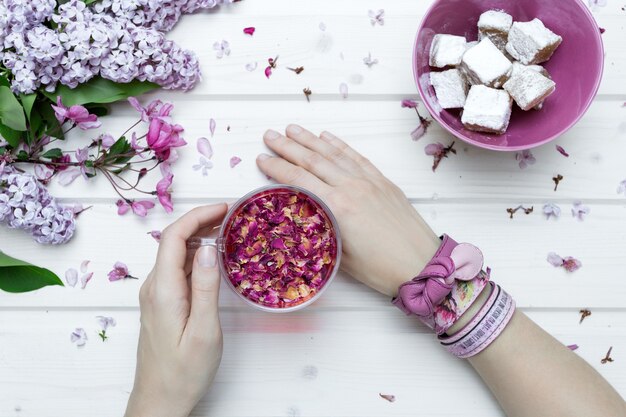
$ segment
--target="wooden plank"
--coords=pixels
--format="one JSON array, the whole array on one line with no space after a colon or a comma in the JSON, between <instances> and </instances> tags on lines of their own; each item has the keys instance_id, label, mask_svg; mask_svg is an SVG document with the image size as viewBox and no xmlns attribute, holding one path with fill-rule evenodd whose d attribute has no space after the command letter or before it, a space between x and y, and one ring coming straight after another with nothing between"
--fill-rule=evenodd
<instances>
[{"instance_id":1,"label":"wooden plank","mask_svg":"<svg viewBox=\"0 0 626 417\"><path fill-rule=\"evenodd\" d=\"M623 268L623 256L626 251L626 205L593 204L587 220L581 222L571 217L569 205L562 205L562 218L548 221L541 213L542 202L522 201L535 207L535 212L527 216L520 212L511 220L505 210L519 202L479 204L433 201L415 206L437 233L448 233L459 241L473 242L485 252L486 262L493 270L493 278L514 295L519 305L525 307L623 307L626 296ZM0 293L0 306L65 307L69 306L100 307L137 306L137 296L141 281L109 282L106 275L116 261L126 262L132 274L144 278L153 266L157 245L147 233L153 229L160 229L195 205L179 203L171 216L158 209L146 219L116 216L114 205L97 204L79 218L77 235L69 244L59 247L45 247L37 244L21 231L0 229L0 247L9 254L50 268L63 278L68 267L78 268L83 259L91 259L90 270L96 273L86 289L53 287L26 294ZM333 309L345 307L387 309L391 308L388 300L341 273L329 290L311 309ZM581 259L583 267L571 275L546 263L546 256L551 251ZM226 307L243 307L242 302L224 285L221 302Z\"/></svg>"},{"instance_id":2,"label":"wooden plank","mask_svg":"<svg viewBox=\"0 0 626 417\"><path fill-rule=\"evenodd\" d=\"M223 12L186 16L169 37L198 55L205 79L190 94L206 97L246 98L252 95L285 95L301 97L303 87L310 87L314 93L339 97L338 85L342 82L348 83L352 95L417 96L412 70L413 43L420 21L432 1L398 1L381 3L352 0L338 3L327 0L310 4L281 0L268 7L264 3L244 2L225 8ZM626 14L621 3L613 1L593 13L599 25L606 29L603 37L606 53L605 70L600 95L626 95L626 47L622 41L626 36L626 28L623 23ZM223 39L230 41L231 55L222 59L216 59L212 44ZM385 10L385 25L372 27L367 14L369 9L379 10L383 6ZM279 55L279 67L269 81L262 73L268 58ZM380 63L369 69L361 61L370 52ZM252 38L243 34L242 28L254 25L257 30ZM304 66L306 70L299 76L284 68ZM244 65L256 61L259 67L251 73L246 70ZM328 28L323 32L318 28L321 21Z\"/></svg>"},{"instance_id":3,"label":"wooden plank","mask_svg":"<svg viewBox=\"0 0 626 417\"><path fill-rule=\"evenodd\" d=\"M395 312L305 310L296 314L278 315L248 311L242 312L228 311L221 314L225 337L225 349L221 367L213 388L196 409L192 416L360 416L414 416L417 409L426 416L502 416L497 403L468 365L452 358L437 346L433 336L413 320ZM122 415L132 385L139 320L138 310L61 310L3 311L0 317L0 415L27 417L106 415ZM579 326L577 310L562 311L530 311L530 316L565 344L577 343L580 347L577 352L613 384L622 395L626 394L626 363L623 359L626 342L626 310L597 310ZM117 318L117 326L108 330L109 338L104 344L98 337L95 316L102 314ZM90 337L85 347L80 349L70 343L69 336L75 327L84 327ZM457 407L441 407L451 387L465 387L454 394ZM614 363L601 365L600 360L612 345ZM391 404L378 397L380 392L396 395L397 401Z\"/></svg>"},{"instance_id":4,"label":"wooden plank","mask_svg":"<svg viewBox=\"0 0 626 417\"><path fill-rule=\"evenodd\" d=\"M175 101L174 120L186 128L185 137L190 144L180 149L180 158L174 166L174 196L177 200L189 198L237 198L254 188L269 183L256 167L255 160L257 154L268 151L262 141L262 134L267 128L282 129L290 122L299 122L315 132L328 130L342 137L355 148L369 158L412 199L444 198L522 200L560 200L568 202L579 199L596 199L624 201L624 196L616 193L617 184L626 177L623 156L626 152L626 110L620 101L597 101L576 127L554 142L533 150L538 163L522 171L518 166L514 154L483 150L456 140L458 153L443 161L435 174L431 171L432 157L423 154L427 143L438 141L448 145L453 137L433 122L426 137L415 143L408 135L418 123L416 114L410 109L402 109L398 101L313 101L309 104L303 99L295 102L274 101L226 102ZM53 195L68 199L104 198L113 202L116 195L103 177L87 182L80 178L68 187L60 187L54 181L50 189ZM217 122L217 132L211 140L215 153L213 159L215 166L206 177L191 168L200 158L196 148L196 138L209 135L208 120L213 117ZM126 104L120 104L113 107L114 117L104 119L104 129L119 135L136 121L137 112ZM97 133L77 132L63 145L72 150L87 143ZM555 194L552 177L560 173L565 177ZM156 169L145 185L148 190L160 178ZM236 168L230 168L229 161L235 154L244 160ZM555 144L561 144L572 156L565 158L556 151Z\"/></svg>"}]
</instances>

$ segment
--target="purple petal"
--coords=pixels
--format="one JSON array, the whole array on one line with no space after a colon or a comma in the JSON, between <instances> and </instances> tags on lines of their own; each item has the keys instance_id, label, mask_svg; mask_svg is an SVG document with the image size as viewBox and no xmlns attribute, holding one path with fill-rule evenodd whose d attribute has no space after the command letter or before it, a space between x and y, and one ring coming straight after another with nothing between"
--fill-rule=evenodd
<instances>
[{"instance_id":1,"label":"purple petal","mask_svg":"<svg viewBox=\"0 0 626 417\"><path fill-rule=\"evenodd\" d=\"M91 279L92 278L94 273L92 272L88 272L90 273L85 273L81 278L81 289L85 289L88 283Z\"/></svg>"},{"instance_id":2,"label":"purple petal","mask_svg":"<svg viewBox=\"0 0 626 417\"><path fill-rule=\"evenodd\" d=\"M88 266L90 262L90 260L84 260L81 264L80 268L80 272L82 273L86 273L87 271Z\"/></svg>"},{"instance_id":3,"label":"purple petal","mask_svg":"<svg viewBox=\"0 0 626 417\"><path fill-rule=\"evenodd\" d=\"M212 118L210 119L210 123L209 125L210 129L211 137L213 137L216 129L216 121Z\"/></svg>"},{"instance_id":4,"label":"purple petal","mask_svg":"<svg viewBox=\"0 0 626 417\"><path fill-rule=\"evenodd\" d=\"M233 168L237 165L242 161L241 158L240 158L236 156L232 156L230 160L230 167Z\"/></svg>"},{"instance_id":5,"label":"purple petal","mask_svg":"<svg viewBox=\"0 0 626 417\"><path fill-rule=\"evenodd\" d=\"M559 145L556 145L556 150L564 156L567 157L569 157L569 155L564 149L564 148Z\"/></svg>"},{"instance_id":6,"label":"purple petal","mask_svg":"<svg viewBox=\"0 0 626 417\"><path fill-rule=\"evenodd\" d=\"M438 143L432 143L427 145L424 150L426 155L433 156L438 154L442 152L444 148L444 147L441 143L437 142Z\"/></svg>"},{"instance_id":7,"label":"purple petal","mask_svg":"<svg viewBox=\"0 0 626 417\"><path fill-rule=\"evenodd\" d=\"M72 167L74 168L69 168L60 172L57 176L59 185L66 186L70 184L77 178L81 175L81 170L78 168Z\"/></svg>"},{"instance_id":8,"label":"purple petal","mask_svg":"<svg viewBox=\"0 0 626 417\"><path fill-rule=\"evenodd\" d=\"M426 128L424 124L420 123L410 134L411 137L413 141L417 141L422 137L424 136L426 132Z\"/></svg>"},{"instance_id":9,"label":"purple petal","mask_svg":"<svg viewBox=\"0 0 626 417\"><path fill-rule=\"evenodd\" d=\"M572 257L565 257L563 261L563 267L569 272L573 272L581 268L582 267L582 263L577 259Z\"/></svg>"},{"instance_id":10,"label":"purple petal","mask_svg":"<svg viewBox=\"0 0 626 417\"><path fill-rule=\"evenodd\" d=\"M272 74L272 70L271 66L267 66L264 71L266 78L268 78L269 79Z\"/></svg>"},{"instance_id":11,"label":"purple petal","mask_svg":"<svg viewBox=\"0 0 626 417\"><path fill-rule=\"evenodd\" d=\"M547 261L552 265L556 267L559 267L563 265L564 259L554 252L550 252L547 257Z\"/></svg>"},{"instance_id":12,"label":"purple petal","mask_svg":"<svg viewBox=\"0 0 626 417\"><path fill-rule=\"evenodd\" d=\"M570 344L572 345L567 345L567 348L573 351L578 349L580 347L576 344Z\"/></svg>"},{"instance_id":13,"label":"purple petal","mask_svg":"<svg viewBox=\"0 0 626 417\"><path fill-rule=\"evenodd\" d=\"M72 268L71 268L66 271L65 276L66 283L70 286L74 288L77 283L78 277L78 273L76 269Z\"/></svg>"},{"instance_id":14,"label":"purple petal","mask_svg":"<svg viewBox=\"0 0 626 417\"><path fill-rule=\"evenodd\" d=\"M202 137L197 140L197 149L199 153L208 159L211 159L213 155L213 150L211 145L208 139L203 137Z\"/></svg>"},{"instance_id":15,"label":"purple petal","mask_svg":"<svg viewBox=\"0 0 626 417\"><path fill-rule=\"evenodd\" d=\"M618 194L622 194L626 195L626 180L622 180L618 186L617 191Z\"/></svg>"},{"instance_id":16,"label":"purple petal","mask_svg":"<svg viewBox=\"0 0 626 417\"><path fill-rule=\"evenodd\" d=\"M246 70L250 72L251 72L257 69L258 64L255 60L255 62L251 62L246 64L245 67Z\"/></svg>"},{"instance_id":17,"label":"purple petal","mask_svg":"<svg viewBox=\"0 0 626 417\"><path fill-rule=\"evenodd\" d=\"M153 230L147 233L151 235L152 239L153 238L158 242L160 241L161 237L161 231L157 230Z\"/></svg>"},{"instance_id":18,"label":"purple petal","mask_svg":"<svg viewBox=\"0 0 626 417\"><path fill-rule=\"evenodd\" d=\"M342 98L346 99L348 96L348 85L344 82L342 82L339 86L339 91L342 97Z\"/></svg>"},{"instance_id":19,"label":"purple petal","mask_svg":"<svg viewBox=\"0 0 626 417\"><path fill-rule=\"evenodd\" d=\"M72 343L76 343L77 346L81 347L85 345L87 341L88 338L86 333L84 329L82 328L76 328L71 334L70 339Z\"/></svg>"},{"instance_id":20,"label":"purple petal","mask_svg":"<svg viewBox=\"0 0 626 417\"><path fill-rule=\"evenodd\" d=\"M418 104L417 101L410 99L403 99L401 102L401 107L404 108L417 108Z\"/></svg>"}]
</instances>

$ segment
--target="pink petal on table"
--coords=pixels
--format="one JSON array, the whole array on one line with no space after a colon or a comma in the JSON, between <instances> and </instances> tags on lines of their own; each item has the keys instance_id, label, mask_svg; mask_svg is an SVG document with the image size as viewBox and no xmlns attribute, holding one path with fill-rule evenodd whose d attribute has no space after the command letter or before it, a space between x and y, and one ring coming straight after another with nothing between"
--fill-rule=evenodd
<instances>
[{"instance_id":1,"label":"pink petal on table","mask_svg":"<svg viewBox=\"0 0 626 417\"><path fill-rule=\"evenodd\" d=\"M269 79L272 74L272 70L271 66L267 66L264 71L266 78L268 78Z\"/></svg>"},{"instance_id":2,"label":"pink petal on table","mask_svg":"<svg viewBox=\"0 0 626 417\"><path fill-rule=\"evenodd\" d=\"M148 210L152 209L155 205L156 204L151 201L145 200L141 201L136 201L132 202L131 207L132 210L134 214L140 216L140 217L144 217L148 214Z\"/></svg>"},{"instance_id":3,"label":"pink petal on table","mask_svg":"<svg viewBox=\"0 0 626 417\"><path fill-rule=\"evenodd\" d=\"M68 285L74 288L77 283L78 279L78 274L77 270L73 268L69 268L65 273L65 280Z\"/></svg>"},{"instance_id":4,"label":"pink petal on table","mask_svg":"<svg viewBox=\"0 0 626 417\"><path fill-rule=\"evenodd\" d=\"M63 186L66 186L72 183L75 179L81 175L81 172L79 168L70 168L62 171L57 175L58 183Z\"/></svg>"},{"instance_id":5,"label":"pink petal on table","mask_svg":"<svg viewBox=\"0 0 626 417\"><path fill-rule=\"evenodd\" d=\"M420 123L410 134L411 137L413 141L417 141L426 134L426 126L422 123Z\"/></svg>"},{"instance_id":6,"label":"pink petal on table","mask_svg":"<svg viewBox=\"0 0 626 417\"><path fill-rule=\"evenodd\" d=\"M395 402L396 399L395 396L396 395L386 394L379 393L379 396L384 399L390 402Z\"/></svg>"},{"instance_id":7,"label":"pink petal on table","mask_svg":"<svg viewBox=\"0 0 626 417\"><path fill-rule=\"evenodd\" d=\"M94 273L92 272L88 272L90 273L85 273L81 278L81 289L85 289L88 283L91 279L92 278Z\"/></svg>"},{"instance_id":8,"label":"pink petal on table","mask_svg":"<svg viewBox=\"0 0 626 417\"><path fill-rule=\"evenodd\" d=\"M556 145L556 150L564 156L567 157L569 157L569 155L564 149L564 148L559 145Z\"/></svg>"},{"instance_id":9,"label":"pink petal on table","mask_svg":"<svg viewBox=\"0 0 626 417\"><path fill-rule=\"evenodd\" d=\"M326 31L327 27L325 23L324 22L320 22L318 26L319 28L322 32Z\"/></svg>"},{"instance_id":10,"label":"pink petal on table","mask_svg":"<svg viewBox=\"0 0 626 417\"><path fill-rule=\"evenodd\" d=\"M86 273L87 271L88 266L90 262L90 260L84 260L81 264L80 268L80 272L82 273Z\"/></svg>"},{"instance_id":11,"label":"pink petal on table","mask_svg":"<svg viewBox=\"0 0 626 417\"><path fill-rule=\"evenodd\" d=\"M253 35L255 31L255 27L247 27L243 29L243 33L251 36Z\"/></svg>"},{"instance_id":12,"label":"pink petal on table","mask_svg":"<svg viewBox=\"0 0 626 417\"><path fill-rule=\"evenodd\" d=\"M563 260L563 267L569 272L573 272L581 268L582 267L582 263L577 259L572 257L565 257Z\"/></svg>"},{"instance_id":13,"label":"pink petal on table","mask_svg":"<svg viewBox=\"0 0 626 417\"><path fill-rule=\"evenodd\" d=\"M211 145L208 139L203 137L202 137L197 140L197 149L200 154L204 156L208 159L211 159L213 155L213 150Z\"/></svg>"},{"instance_id":14,"label":"pink petal on table","mask_svg":"<svg viewBox=\"0 0 626 417\"><path fill-rule=\"evenodd\" d=\"M342 98L346 99L348 96L348 85L344 82L342 82L339 86L339 91L342 97Z\"/></svg>"},{"instance_id":15,"label":"pink petal on table","mask_svg":"<svg viewBox=\"0 0 626 417\"><path fill-rule=\"evenodd\" d=\"M242 161L241 158L240 158L236 156L232 156L230 160L230 167L233 168L237 165Z\"/></svg>"},{"instance_id":16,"label":"pink petal on table","mask_svg":"<svg viewBox=\"0 0 626 417\"><path fill-rule=\"evenodd\" d=\"M567 345L567 348L573 351L579 348L580 347L576 344L570 344L572 345Z\"/></svg>"},{"instance_id":17,"label":"pink petal on table","mask_svg":"<svg viewBox=\"0 0 626 417\"><path fill-rule=\"evenodd\" d=\"M47 167L41 164L36 164L34 168L34 171L37 178L42 181L45 181L52 177L54 171Z\"/></svg>"},{"instance_id":18,"label":"pink petal on table","mask_svg":"<svg viewBox=\"0 0 626 417\"><path fill-rule=\"evenodd\" d=\"M418 104L415 100L409 99L403 99L401 102L401 107L404 108L415 108L419 105Z\"/></svg>"},{"instance_id":19,"label":"pink petal on table","mask_svg":"<svg viewBox=\"0 0 626 417\"><path fill-rule=\"evenodd\" d=\"M153 230L149 232L148 232L155 241L160 242L161 236L161 231L157 230Z\"/></svg>"},{"instance_id":20,"label":"pink petal on table","mask_svg":"<svg viewBox=\"0 0 626 417\"><path fill-rule=\"evenodd\" d=\"M210 121L209 125L211 136L212 137L213 137L216 129L216 123L215 119L211 118Z\"/></svg>"},{"instance_id":21,"label":"pink petal on table","mask_svg":"<svg viewBox=\"0 0 626 417\"><path fill-rule=\"evenodd\" d=\"M426 155L434 156L442 152L444 148L443 144L436 142L437 143L432 143L427 145L424 150Z\"/></svg>"},{"instance_id":22,"label":"pink petal on table","mask_svg":"<svg viewBox=\"0 0 626 417\"><path fill-rule=\"evenodd\" d=\"M130 210L131 206L125 201L121 199L118 199L116 203L117 208L117 214L119 215L123 215L127 213Z\"/></svg>"},{"instance_id":23,"label":"pink petal on table","mask_svg":"<svg viewBox=\"0 0 626 417\"><path fill-rule=\"evenodd\" d=\"M251 72L257 69L258 64L255 60L255 62L251 62L246 64L245 67L246 70L250 72Z\"/></svg>"},{"instance_id":24,"label":"pink petal on table","mask_svg":"<svg viewBox=\"0 0 626 417\"><path fill-rule=\"evenodd\" d=\"M590 209L589 207L584 205L580 202L578 201L579 202L574 202L574 204L571 210L572 212L572 216L577 218L581 221L583 221L586 215L590 214Z\"/></svg>"},{"instance_id":25,"label":"pink petal on table","mask_svg":"<svg viewBox=\"0 0 626 417\"><path fill-rule=\"evenodd\" d=\"M558 267L562 266L564 261L563 258L554 252L550 252L547 257L547 261L552 265L556 267Z\"/></svg>"},{"instance_id":26,"label":"pink petal on table","mask_svg":"<svg viewBox=\"0 0 626 417\"><path fill-rule=\"evenodd\" d=\"M87 335L84 329L82 328L76 328L71 334L71 335L70 339L72 343L76 343L77 346L81 347L85 345L87 341Z\"/></svg>"}]
</instances>

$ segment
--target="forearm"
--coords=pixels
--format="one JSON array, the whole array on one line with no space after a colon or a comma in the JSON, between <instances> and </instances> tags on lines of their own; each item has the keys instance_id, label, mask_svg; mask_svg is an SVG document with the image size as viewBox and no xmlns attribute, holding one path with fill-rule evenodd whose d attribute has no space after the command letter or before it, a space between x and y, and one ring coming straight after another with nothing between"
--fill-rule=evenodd
<instances>
[{"instance_id":1,"label":"forearm","mask_svg":"<svg viewBox=\"0 0 626 417\"><path fill-rule=\"evenodd\" d=\"M596 417L622 417L626 415L626 403L604 378L587 363L542 329L521 312L517 311L506 328L490 346L477 355L468 360L492 391L506 413L508 417Z\"/></svg>"}]
</instances>

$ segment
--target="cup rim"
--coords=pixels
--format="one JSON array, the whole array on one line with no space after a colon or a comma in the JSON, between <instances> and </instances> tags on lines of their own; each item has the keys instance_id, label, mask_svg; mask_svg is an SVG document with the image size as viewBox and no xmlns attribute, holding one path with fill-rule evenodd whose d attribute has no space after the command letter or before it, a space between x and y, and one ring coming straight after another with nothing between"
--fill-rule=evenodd
<instances>
[{"instance_id":1,"label":"cup rim","mask_svg":"<svg viewBox=\"0 0 626 417\"><path fill-rule=\"evenodd\" d=\"M335 232L335 236L337 251L335 264L325 283L314 296L299 304L289 307L278 308L266 306L255 302L237 291L226 272L223 253L218 253L218 261L220 273L230 288L239 298L244 300L249 305L260 310L273 313L285 313L299 310L315 302L330 285L339 271L342 254L342 241L339 226L335 217L330 209L322 199L307 189L298 186L279 183L263 186L255 189L249 192L237 200L228 210L221 224L218 240L218 250L225 240L224 234L231 217L247 200L256 195L267 191L281 189L286 189L302 193L317 203L322 209L330 221Z\"/></svg>"},{"instance_id":2,"label":"cup rim","mask_svg":"<svg viewBox=\"0 0 626 417\"><path fill-rule=\"evenodd\" d=\"M426 99L426 95L419 82L417 63L417 57L418 53L417 49L419 36L423 29L426 20L433 10L440 3L448 0L435 0L429 7L423 16L414 39L412 59L413 78L418 90L421 99L433 119L442 127L457 138L465 142L483 149L493 150L503 152L511 152L535 148L554 140L562 135L578 123L588 110L596 96L600 86L604 69L604 59L600 60L598 73L594 82L594 89L585 102L583 110L569 123L557 132L540 141L530 144L515 146L508 146L494 145L474 140L467 137L447 124L443 120ZM581 0L573 0L577 7L581 8L587 18L597 27L599 27L592 13L584 4ZM595 40L597 41L600 49L600 56L604 57L604 47L602 38L599 29L594 35Z\"/></svg>"}]
</instances>

